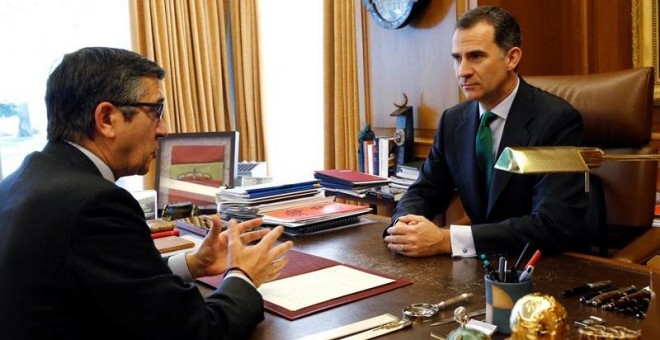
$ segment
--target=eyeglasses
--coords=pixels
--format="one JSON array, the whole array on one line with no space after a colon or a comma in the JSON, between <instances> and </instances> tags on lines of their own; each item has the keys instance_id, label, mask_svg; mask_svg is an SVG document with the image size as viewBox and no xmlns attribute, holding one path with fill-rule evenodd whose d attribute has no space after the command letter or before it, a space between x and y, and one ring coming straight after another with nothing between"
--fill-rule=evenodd
<instances>
[{"instance_id":1,"label":"eyeglasses","mask_svg":"<svg viewBox=\"0 0 660 340\"><path fill-rule=\"evenodd\" d=\"M161 120L164 106L164 102L151 103L145 102L132 102L134 103L126 102L110 102L115 106L138 107L147 107L151 108L150 112L155 120Z\"/></svg>"}]
</instances>

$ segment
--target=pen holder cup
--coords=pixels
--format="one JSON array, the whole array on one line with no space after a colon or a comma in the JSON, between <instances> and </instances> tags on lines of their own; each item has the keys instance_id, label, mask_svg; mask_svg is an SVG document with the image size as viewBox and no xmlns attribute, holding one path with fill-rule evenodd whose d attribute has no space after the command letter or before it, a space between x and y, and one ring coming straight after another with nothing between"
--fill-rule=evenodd
<instances>
[{"instance_id":1,"label":"pen holder cup","mask_svg":"<svg viewBox=\"0 0 660 340\"><path fill-rule=\"evenodd\" d=\"M486 322L497 326L497 332L504 334L511 334L510 323L510 317L511 311L517 300L528 294L533 293L533 281L530 280L522 282L510 283L490 280L486 275L485 280L486 312Z\"/></svg>"}]
</instances>

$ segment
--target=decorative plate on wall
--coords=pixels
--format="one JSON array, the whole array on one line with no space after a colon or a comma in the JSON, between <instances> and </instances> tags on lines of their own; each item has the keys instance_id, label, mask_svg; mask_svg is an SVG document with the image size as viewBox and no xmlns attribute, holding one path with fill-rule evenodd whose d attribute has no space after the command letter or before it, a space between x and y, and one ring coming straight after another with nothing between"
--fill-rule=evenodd
<instances>
[{"instance_id":1,"label":"decorative plate on wall","mask_svg":"<svg viewBox=\"0 0 660 340\"><path fill-rule=\"evenodd\" d=\"M387 29L397 29L403 27L408 24L415 14L424 4L428 0L362 0L362 3L378 25Z\"/></svg>"}]
</instances>

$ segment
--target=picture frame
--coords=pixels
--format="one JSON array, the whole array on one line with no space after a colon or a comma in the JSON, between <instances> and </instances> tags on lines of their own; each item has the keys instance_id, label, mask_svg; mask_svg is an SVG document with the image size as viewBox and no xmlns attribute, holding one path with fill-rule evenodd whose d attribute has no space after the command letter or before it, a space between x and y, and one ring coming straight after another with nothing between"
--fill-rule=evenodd
<instances>
[{"instance_id":1,"label":"picture frame","mask_svg":"<svg viewBox=\"0 0 660 340\"><path fill-rule=\"evenodd\" d=\"M653 67L654 71L654 87L653 96L655 105L660 105L660 32L659 34L660 26L660 0L633 0L632 5L632 32L633 54L633 67Z\"/></svg>"},{"instance_id":2,"label":"picture frame","mask_svg":"<svg viewBox=\"0 0 660 340\"><path fill-rule=\"evenodd\" d=\"M197 205L207 205L216 203L215 196L221 186L233 187L237 173L239 132L234 131L229 132L175 133L159 139L159 146L157 158L155 184L158 192L157 201L158 209L163 209L169 204L187 202Z\"/></svg>"}]
</instances>

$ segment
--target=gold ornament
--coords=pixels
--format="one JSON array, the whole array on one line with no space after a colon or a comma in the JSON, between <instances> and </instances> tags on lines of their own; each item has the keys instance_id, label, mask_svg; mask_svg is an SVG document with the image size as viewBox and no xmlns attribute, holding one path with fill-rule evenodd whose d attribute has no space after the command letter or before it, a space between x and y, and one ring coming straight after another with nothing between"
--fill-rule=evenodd
<instances>
[{"instance_id":1,"label":"gold ornament","mask_svg":"<svg viewBox=\"0 0 660 340\"><path fill-rule=\"evenodd\" d=\"M625 340L641 340L641 332L638 330L631 330L622 326L618 326L608 327L601 325L595 325L593 326L588 326L579 330L580 337L578 338L581 340L612 340L616 339Z\"/></svg>"},{"instance_id":2,"label":"gold ornament","mask_svg":"<svg viewBox=\"0 0 660 340\"><path fill-rule=\"evenodd\" d=\"M541 340L568 339L569 325L567 318L567 313L564 307L551 296L537 293L532 293L523 297L516 302L511 312L510 325L512 331L511 336L511 340L532 340L537 339Z\"/></svg>"}]
</instances>

